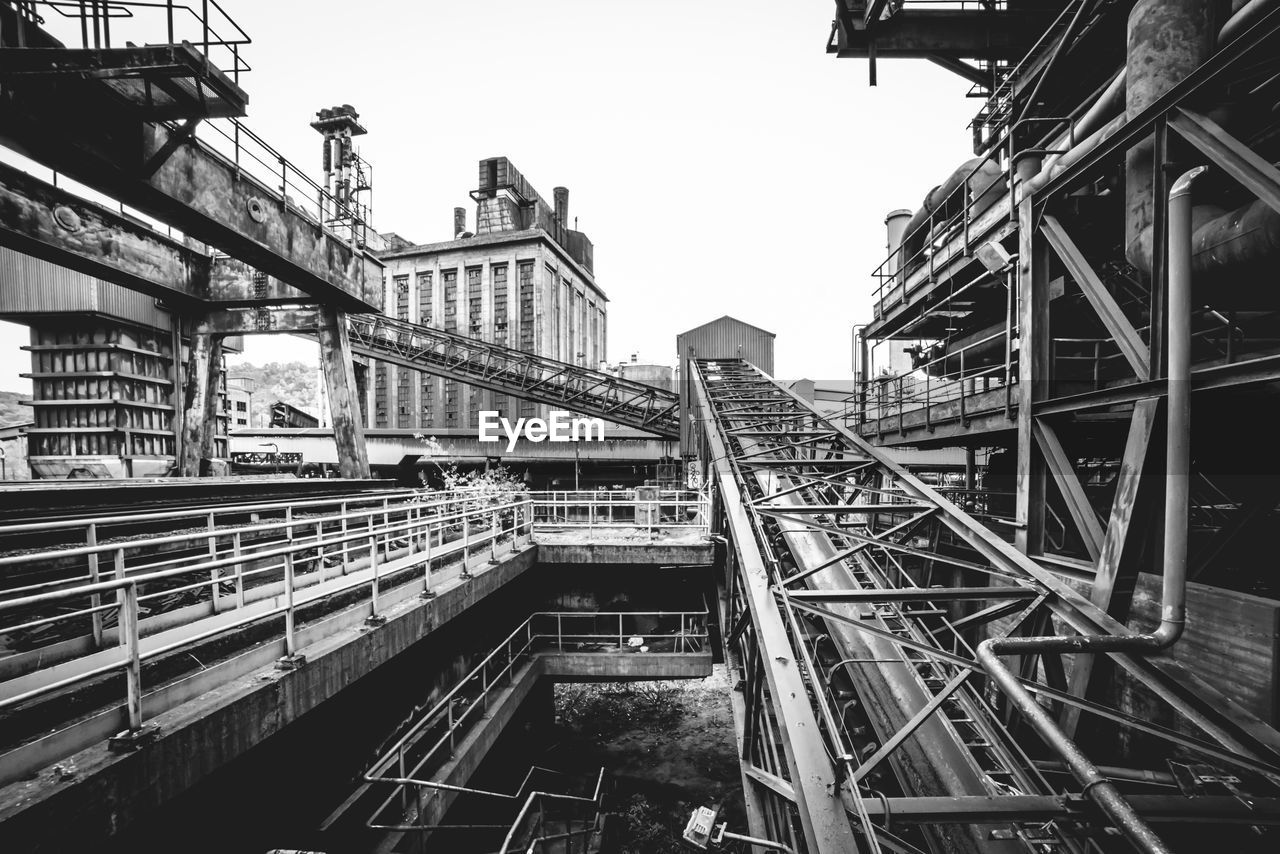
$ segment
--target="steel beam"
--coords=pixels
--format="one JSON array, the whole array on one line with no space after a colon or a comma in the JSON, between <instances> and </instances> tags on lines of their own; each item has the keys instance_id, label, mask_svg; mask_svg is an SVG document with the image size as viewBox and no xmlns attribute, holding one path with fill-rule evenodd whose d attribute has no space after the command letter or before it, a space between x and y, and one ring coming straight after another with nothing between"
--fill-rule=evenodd
<instances>
[{"instance_id":1,"label":"steel beam","mask_svg":"<svg viewBox=\"0 0 1280 854\"><path fill-rule=\"evenodd\" d=\"M1213 164L1220 168L1274 210L1280 212L1280 170L1246 146L1208 117L1183 107L1174 110L1168 121L1169 126L1208 157Z\"/></svg>"},{"instance_id":2,"label":"steel beam","mask_svg":"<svg viewBox=\"0 0 1280 854\"><path fill-rule=\"evenodd\" d=\"M1055 217L1047 214L1042 219L1041 230L1084 294L1097 315L1133 369L1139 381L1151 378L1150 351L1076 244Z\"/></svg>"},{"instance_id":3,"label":"steel beam","mask_svg":"<svg viewBox=\"0 0 1280 854\"><path fill-rule=\"evenodd\" d=\"M161 299L181 310L193 309L209 297L211 259L154 230L28 174L8 164L0 163L0 245Z\"/></svg>"},{"instance_id":4,"label":"steel beam","mask_svg":"<svg viewBox=\"0 0 1280 854\"><path fill-rule=\"evenodd\" d=\"M1044 418L1033 418L1033 433L1055 482L1066 504L1091 560L1098 560L1105 535L1097 516L1074 470L1074 465L1053 428Z\"/></svg>"},{"instance_id":5,"label":"steel beam","mask_svg":"<svg viewBox=\"0 0 1280 854\"><path fill-rule=\"evenodd\" d=\"M350 311L380 311L383 301L382 264L372 255L327 230L285 195L296 191L297 173L284 190L249 175L241 165L198 140L188 138L174 147L170 139L181 132L162 123L141 122L137 113L120 108L118 96L105 81L25 79L21 86L10 82L0 106L0 141L53 169L183 231L188 236L215 247L307 293L317 301ZM279 168L285 178L291 166L282 159L265 168ZM155 167L151 175L141 174L145 163Z\"/></svg>"},{"instance_id":6,"label":"steel beam","mask_svg":"<svg viewBox=\"0 0 1280 854\"><path fill-rule=\"evenodd\" d=\"M731 544L741 568L738 574L749 607L775 715L785 739L787 765L808 850L840 854L860 850L840 798L840 790L808 694L803 675L787 638L787 630L770 589L769 572L757 548L753 528L741 493L728 460L730 455L718 431L708 426L706 437L727 523ZM698 403L706 413L714 412L700 372L691 378Z\"/></svg>"}]
</instances>

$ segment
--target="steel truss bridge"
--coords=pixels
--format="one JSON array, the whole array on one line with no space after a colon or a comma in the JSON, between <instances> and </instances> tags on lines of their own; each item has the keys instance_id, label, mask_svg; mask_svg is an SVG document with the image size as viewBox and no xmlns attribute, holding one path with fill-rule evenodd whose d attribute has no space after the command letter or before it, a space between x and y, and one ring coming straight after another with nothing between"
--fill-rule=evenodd
<instances>
[{"instance_id":1,"label":"steel truss bridge","mask_svg":"<svg viewBox=\"0 0 1280 854\"><path fill-rule=\"evenodd\" d=\"M1133 632L869 444L746 362L699 360L692 376L705 435L699 455L712 490L712 525L728 542L721 607L727 657L740 682L734 698L747 809L753 832L802 852L1086 852L1129 850L1092 803L1102 785L1079 786L1021 720L1013 704L987 676L975 650L981 638L1072 633L1083 636L1124 635ZM1171 820L1267 825L1280 822L1280 735L1173 661L1112 653L1110 661L1177 714L1175 729L1073 695L1068 689L1069 660L1048 652L1008 661L1022 684L1073 733L1079 719L1142 744L1148 754L1173 757L1179 788L1146 788L1124 795L1145 822Z\"/></svg>"},{"instance_id":2,"label":"steel truss bridge","mask_svg":"<svg viewBox=\"0 0 1280 854\"><path fill-rule=\"evenodd\" d=\"M679 399L675 392L462 335L378 315L350 316L347 323L353 351L379 360L535 402L565 408L674 439L679 437Z\"/></svg>"}]
</instances>

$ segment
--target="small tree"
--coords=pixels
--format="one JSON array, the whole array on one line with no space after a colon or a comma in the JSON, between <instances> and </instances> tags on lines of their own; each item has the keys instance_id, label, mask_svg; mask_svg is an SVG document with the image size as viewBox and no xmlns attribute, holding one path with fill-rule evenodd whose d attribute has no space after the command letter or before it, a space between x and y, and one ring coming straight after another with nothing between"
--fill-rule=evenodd
<instances>
[{"instance_id":1,"label":"small tree","mask_svg":"<svg viewBox=\"0 0 1280 854\"><path fill-rule=\"evenodd\" d=\"M427 461L436 467L440 475L444 491L467 490L475 493L479 496L498 498L516 492L526 492L527 487L521 478L502 465L493 466L483 470L474 469L462 470L454 463L444 463L441 458L447 457L447 453L437 438L423 434L415 434L415 439L423 442Z\"/></svg>"}]
</instances>

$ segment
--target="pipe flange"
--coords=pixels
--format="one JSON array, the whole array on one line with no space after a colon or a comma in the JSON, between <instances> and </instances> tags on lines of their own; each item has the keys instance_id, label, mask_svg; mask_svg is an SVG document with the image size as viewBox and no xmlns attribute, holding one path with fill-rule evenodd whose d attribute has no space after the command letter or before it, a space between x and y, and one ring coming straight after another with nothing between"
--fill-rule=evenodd
<instances>
[{"instance_id":1,"label":"pipe flange","mask_svg":"<svg viewBox=\"0 0 1280 854\"><path fill-rule=\"evenodd\" d=\"M267 209L265 204L260 198L256 197L250 197L246 203L246 208L249 215L252 220L257 223L264 223L267 217Z\"/></svg>"}]
</instances>

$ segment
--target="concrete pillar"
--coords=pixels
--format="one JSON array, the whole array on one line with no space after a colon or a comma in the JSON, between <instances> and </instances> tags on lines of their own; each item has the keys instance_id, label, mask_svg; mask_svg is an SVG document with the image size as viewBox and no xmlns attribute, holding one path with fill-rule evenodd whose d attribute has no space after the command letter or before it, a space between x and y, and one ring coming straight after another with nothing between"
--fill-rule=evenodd
<instances>
[{"instance_id":1,"label":"concrete pillar","mask_svg":"<svg viewBox=\"0 0 1280 854\"><path fill-rule=\"evenodd\" d=\"M184 381L182 436L178 475L185 477L197 477L201 475L201 460L212 453L213 439L216 429L217 396L222 347L222 338L208 333L198 326L192 331Z\"/></svg>"},{"instance_id":2,"label":"concrete pillar","mask_svg":"<svg viewBox=\"0 0 1280 854\"><path fill-rule=\"evenodd\" d=\"M346 322L346 313L329 307L323 307L322 312L323 322L319 331L321 359L330 406L331 417L337 449L340 476L344 478L370 478L370 470L357 397L354 367Z\"/></svg>"},{"instance_id":3,"label":"concrete pillar","mask_svg":"<svg viewBox=\"0 0 1280 854\"><path fill-rule=\"evenodd\" d=\"M216 457L216 441L222 377L223 347L223 335L209 335L208 368L205 377L205 391L201 453L202 459L208 460Z\"/></svg>"}]
</instances>

